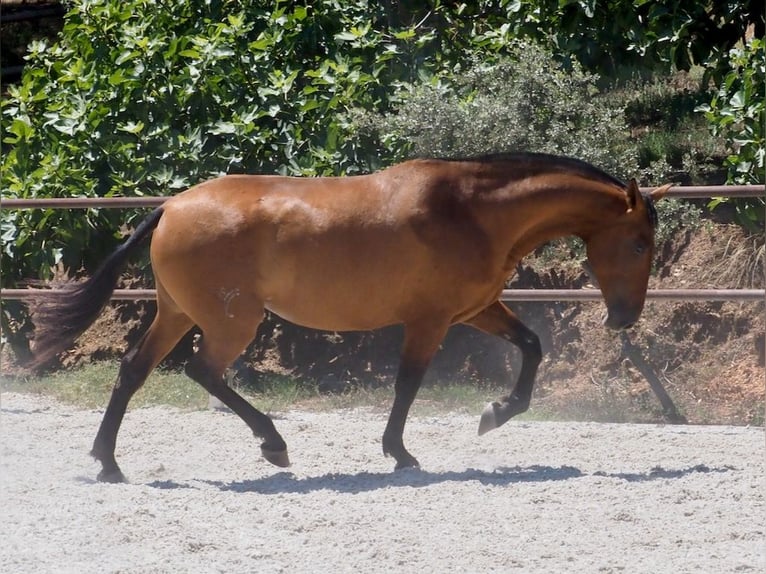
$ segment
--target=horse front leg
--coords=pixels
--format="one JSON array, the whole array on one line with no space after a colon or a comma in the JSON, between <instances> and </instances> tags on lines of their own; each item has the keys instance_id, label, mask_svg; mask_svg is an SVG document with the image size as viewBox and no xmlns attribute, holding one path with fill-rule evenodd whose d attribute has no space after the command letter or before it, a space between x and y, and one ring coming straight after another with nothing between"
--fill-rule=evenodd
<instances>
[{"instance_id":1,"label":"horse front leg","mask_svg":"<svg viewBox=\"0 0 766 574\"><path fill-rule=\"evenodd\" d=\"M538 367L542 357L540 342L538 336L521 322L515 314L499 301L497 301L465 323L490 334L498 336L516 345L522 351L522 367L516 384L510 394L495 402L490 403L482 412L478 432L481 435L502 425L515 415L525 412L529 406Z\"/></svg>"},{"instance_id":2,"label":"horse front leg","mask_svg":"<svg viewBox=\"0 0 766 574\"><path fill-rule=\"evenodd\" d=\"M406 421L410 408L415 398L429 364L448 328L447 324L419 324L405 324L405 334L400 363L395 384L395 397L382 440L383 451L386 456L392 456L396 461L395 469L420 466L417 459L408 452L404 445L403 434Z\"/></svg>"}]
</instances>

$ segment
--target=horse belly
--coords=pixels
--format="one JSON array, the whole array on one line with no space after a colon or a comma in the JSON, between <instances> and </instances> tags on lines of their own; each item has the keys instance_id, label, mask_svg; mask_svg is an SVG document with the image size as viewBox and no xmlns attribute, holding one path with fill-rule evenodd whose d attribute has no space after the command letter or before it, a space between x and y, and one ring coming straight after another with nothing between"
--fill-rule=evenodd
<instances>
[{"instance_id":1,"label":"horse belly","mask_svg":"<svg viewBox=\"0 0 766 574\"><path fill-rule=\"evenodd\" d=\"M280 289L273 290L265 297L264 304L266 308L284 319L296 324L312 328L334 331L370 330L405 321L408 294L402 292L402 280L390 282L371 280L369 276L361 277L356 272L352 276L339 274L328 268L320 276L298 272L288 286L286 281Z\"/></svg>"}]
</instances>

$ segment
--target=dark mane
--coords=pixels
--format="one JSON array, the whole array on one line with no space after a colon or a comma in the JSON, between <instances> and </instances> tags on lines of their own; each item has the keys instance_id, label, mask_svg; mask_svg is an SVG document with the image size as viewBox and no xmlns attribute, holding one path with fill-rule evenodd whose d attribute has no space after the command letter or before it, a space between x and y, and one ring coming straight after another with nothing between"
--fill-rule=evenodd
<instances>
[{"instance_id":1,"label":"dark mane","mask_svg":"<svg viewBox=\"0 0 766 574\"><path fill-rule=\"evenodd\" d=\"M646 206L649 220L651 225L653 229L656 229L658 224L658 215L657 210L651 195L644 193L642 195L645 201Z\"/></svg>"},{"instance_id":2,"label":"dark mane","mask_svg":"<svg viewBox=\"0 0 766 574\"><path fill-rule=\"evenodd\" d=\"M513 163L518 164L526 171L532 173L558 171L577 172L587 178L611 184L623 189L627 187L626 183L585 161L570 157L543 153L525 152L504 152L478 156L460 158L438 158L445 161L491 163Z\"/></svg>"},{"instance_id":3,"label":"dark mane","mask_svg":"<svg viewBox=\"0 0 766 574\"><path fill-rule=\"evenodd\" d=\"M543 153L529 152L504 152L477 156L450 158L437 158L444 161L490 163L515 163L522 167L526 173L533 173L556 171L576 172L590 179L614 185L624 190L628 187L626 183L591 164L576 158ZM648 194L643 194L646 204L649 220L653 228L656 228L658 221L657 211L651 198Z\"/></svg>"}]
</instances>

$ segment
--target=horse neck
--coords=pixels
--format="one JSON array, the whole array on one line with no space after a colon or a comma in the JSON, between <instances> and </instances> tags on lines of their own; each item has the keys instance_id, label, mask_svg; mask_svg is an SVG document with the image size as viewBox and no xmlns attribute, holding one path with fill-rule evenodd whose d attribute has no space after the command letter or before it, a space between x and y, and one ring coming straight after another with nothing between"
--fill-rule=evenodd
<instances>
[{"instance_id":1,"label":"horse neck","mask_svg":"<svg viewBox=\"0 0 766 574\"><path fill-rule=\"evenodd\" d=\"M514 181L498 187L492 194L496 197L487 211L488 217L493 220L499 237L504 237L515 260L519 259L539 246L554 239L567 236L578 236L586 241L594 233L624 213L627 209L624 191L608 183L565 174L555 174L521 181Z\"/></svg>"}]
</instances>

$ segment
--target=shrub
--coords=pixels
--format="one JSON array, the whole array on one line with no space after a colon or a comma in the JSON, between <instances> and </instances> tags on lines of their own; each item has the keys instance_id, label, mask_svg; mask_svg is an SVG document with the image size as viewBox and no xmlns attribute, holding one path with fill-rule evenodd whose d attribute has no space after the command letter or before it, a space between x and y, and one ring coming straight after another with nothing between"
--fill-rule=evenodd
<instances>
[{"instance_id":1,"label":"shrub","mask_svg":"<svg viewBox=\"0 0 766 574\"><path fill-rule=\"evenodd\" d=\"M515 150L536 151L571 155L591 162L617 175L636 175L637 157L620 107L612 107L596 86L597 77L583 71L576 65L568 72L547 52L531 44L521 43L512 51L511 56L489 65L475 61L449 79L427 81L410 87L399 97L400 103L395 113L366 118L360 124L375 131L381 139L404 155L419 155L451 157Z\"/></svg>"}]
</instances>

